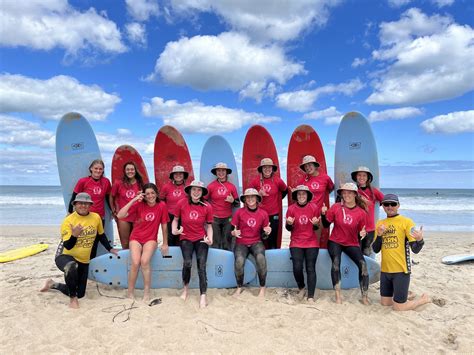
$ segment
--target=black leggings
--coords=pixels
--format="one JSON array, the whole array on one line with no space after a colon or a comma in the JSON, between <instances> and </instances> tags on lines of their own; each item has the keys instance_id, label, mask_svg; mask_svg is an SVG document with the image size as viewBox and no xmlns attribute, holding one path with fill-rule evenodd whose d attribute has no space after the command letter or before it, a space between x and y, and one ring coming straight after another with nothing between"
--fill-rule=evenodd
<instances>
[{"instance_id":1,"label":"black leggings","mask_svg":"<svg viewBox=\"0 0 474 355\"><path fill-rule=\"evenodd\" d=\"M231 218L225 218L213 217L213 221L212 225L213 231L213 242L212 247L214 248L226 250L232 250L232 240L231 231L232 227L231 222Z\"/></svg>"},{"instance_id":2,"label":"black leggings","mask_svg":"<svg viewBox=\"0 0 474 355\"><path fill-rule=\"evenodd\" d=\"M260 286L264 287L266 282L267 268L266 263L265 252L265 248L264 243L260 241L249 246L241 244L235 244L234 254L235 260L234 266L236 281L238 287L242 287L244 279L244 265L249 253L253 255L255 259L257 271L259 279Z\"/></svg>"},{"instance_id":3,"label":"black leggings","mask_svg":"<svg viewBox=\"0 0 474 355\"><path fill-rule=\"evenodd\" d=\"M331 273L332 282L335 289L340 289L341 271L340 273L341 256L343 252L356 264L359 270L359 282L362 294L367 295L368 290L369 278L367 266L363 255L360 247L354 246L344 246L330 240L328 243L328 251L332 260Z\"/></svg>"},{"instance_id":4,"label":"black leggings","mask_svg":"<svg viewBox=\"0 0 474 355\"><path fill-rule=\"evenodd\" d=\"M179 236L172 234L172 222L175 217L174 215L169 213L169 216L170 222L167 223L168 229L168 246L178 246L180 245ZM177 228L179 229L181 225L181 221L179 218Z\"/></svg>"},{"instance_id":5,"label":"black leggings","mask_svg":"<svg viewBox=\"0 0 474 355\"><path fill-rule=\"evenodd\" d=\"M55 262L58 268L63 271L66 284L60 283L55 283L50 287L60 291L67 296L80 298L84 297L87 285L87 281L89 265L76 261L72 256L62 254L55 257Z\"/></svg>"},{"instance_id":6,"label":"black leggings","mask_svg":"<svg viewBox=\"0 0 474 355\"><path fill-rule=\"evenodd\" d=\"M279 224L280 224L279 216L278 214L276 215L270 215L269 218L270 226L272 230L270 234L267 239L264 240L265 249L277 249L277 240Z\"/></svg>"},{"instance_id":7,"label":"black leggings","mask_svg":"<svg viewBox=\"0 0 474 355\"><path fill-rule=\"evenodd\" d=\"M303 270L303 262L305 262L306 271L307 275L308 291L308 298L314 298L315 291L317 279L315 267L319 251L319 248L298 248L292 247L290 250L293 266L293 273L297 284L299 289L304 289L305 286Z\"/></svg>"},{"instance_id":8,"label":"black leggings","mask_svg":"<svg viewBox=\"0 0 474 355\"><path fill-rule=\"evenodd\" d=\"M360 247L362 251L363 255L370 256L373 252L372 247L371 245L374 239L375 231L370 231L372 232L367 232L367 233L366 237L360 240Z\"/></svg>"},{"instance_id":9,"label":"black leggings","mask_svg":"<svg viewBox=\"0 0 474 355\"><path fill-rule=\"evenodd\" d=\"M206 294L207 288L207 281L206 266L209 247L206 243L202 242L201 243L202 239L198 241L192 242L188 240L181 240L180 245L183 257L183 264L182 277L184 285L186 286L189 284L191 276L192 260L193 252L195 251L197 259L197 266L199 279L199 283L200 291L201 295Z\"/></svg>"}]
</instances>

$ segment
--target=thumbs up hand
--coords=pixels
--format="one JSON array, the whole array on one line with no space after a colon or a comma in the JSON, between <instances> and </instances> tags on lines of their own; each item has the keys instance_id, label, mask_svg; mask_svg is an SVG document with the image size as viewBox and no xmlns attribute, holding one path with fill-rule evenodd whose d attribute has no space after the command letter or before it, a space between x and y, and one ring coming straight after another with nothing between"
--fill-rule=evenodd
<instances>
[{"instance_id":1,"label":"thumbs up hand","mask_svg":"<svg viewBox=\"0 0 474 355\"><path fill-rule=\"evenodd\" d=\"M325 215L328 209L326 205L325 204L324 202L323 205L321 209L321 214L324 215Z\"/></svg>"},{"instance_id":2,"label":"thumbs up hand","mask_svg":"<svg viewBox=\"0 0 474 355\"><path fill-rule=\"evenodd\" d=\"M286 219L286 223L289 225L293 225L295 218L293 217L287 217Z\"/></svg>"},{"instance_id":3,"label":"thumbs up hand","mask_svg":"<svg viewBox=\"0 0 474 355\"><path fill-rule=\"evenodd\" d=\"M360 234L362 240L363 239L367 236L365 235L367 235L366 226L364 225L362 229L359 234Z\"/></svg>"}]
</instances>

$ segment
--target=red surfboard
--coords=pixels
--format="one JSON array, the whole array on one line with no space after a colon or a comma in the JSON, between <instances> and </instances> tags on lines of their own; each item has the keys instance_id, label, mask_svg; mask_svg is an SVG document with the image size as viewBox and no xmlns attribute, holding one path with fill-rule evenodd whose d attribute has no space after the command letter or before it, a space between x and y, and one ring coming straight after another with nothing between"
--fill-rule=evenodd
<instances>
[{"instance_id":1,"label":"red surfboard","mask_svg":"<svg viewBox=\"0 0 474 355\"><path fill-rule=\"evenodd\" d=\"M122 145L117 148L114 154L112 161L112 184L117 181L122 179L124 174L123 169L124 164L131 161L134 162L137 167L138 171L142 177L145 184L149 182L147 170L144 162L141 156L136 149L129 145Z\"/></svg>"},{"instance_id":2,"label":"red surfboard","mask_svg":"<svg viewBox=\"0 0 474 355\"><path fill-rule=\"evenodd\" d=\"M175 165L182 165L189 174L186 184L189 184L194 178L192 163L189 151L184 138L178 130L171 126L165 125L157 133L154 146L154 165L155 181L159 191L161 191L162 186L169 181L169 175Z\"/></svg>"},{"instance_id":3,"label":"red surfboard","mask_svg":"<svg viewBox=\"0 0 474 355\"><path fill-rule=\"evenodd\" d=\"M304 172L300 169L300 165L304 156L307 155L313 155L320 164L319 171L327 173L326 161L324 151L318 135L312 127L308 125L299 125L294 131L291 137L288 149L287 164L287 178L289 188L295 188L298 182L305 176ZM329 228L318 229L318 234L320 238L320 242L321 248L327 248L327 243L329 236ZM291 192L288 195L288 206L295 202L291 199ZM326 206L329 208L329 194L326 194L325 201Z\"/></svg>"},{"instance_id":4,"label":"red surfboard","mask_svg":"<svg viewBox=\"0 0 474 355\"><path fill-rule=\"evenodd\" d=\"M279 161L277 151L273 140L269 132L262 126L258 125L253 125L248 131L245 138L243 146L242 169L242 182L244 191L249 186L252 180L259 176L257 169L260 163L263 158L271 158L278 169L275 173L276 176L280 176ZM279 249L281 247L282 231L282 206L281 199L279 199L279 219L280 223L277 238L277 245Z\"/></svg>"}]
</instances>

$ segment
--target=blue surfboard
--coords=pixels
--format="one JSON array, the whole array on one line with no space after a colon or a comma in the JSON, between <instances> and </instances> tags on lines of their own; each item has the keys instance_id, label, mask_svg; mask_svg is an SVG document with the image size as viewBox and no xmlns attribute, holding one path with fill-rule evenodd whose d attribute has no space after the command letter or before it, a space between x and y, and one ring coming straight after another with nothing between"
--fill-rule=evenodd
<instances>
[{"instance_id":1,"label":"blue surfboard","mask_svg":"<svg viewBox=\"0 0 474 355\"><path fill-rule=\"evenodd\" d=\"M224 162L232 170L232 174L228 175L228 180L236 186L239 196L241 192L239 184L239 180L237 167L234 154L228 142L222 136L214 135L207 140L202 150L200 168L200 179L206 186L217 178L211 172L211 170L217 162Z\"/></svg>"},{"instance_id":2,"label":"blue surfboard","mask_svg":"<svg viewBox=\"0 0 474 355\"><path fill-rule=\"evenodd\" d=\"M335 150L335 162L334 164L335 170L334 174L335 178L335 196L341 184L348 182L352 182L351 172L356 170L360 166L365 166L369 168L373 175L373 180L371 184L374 187L379 188L379 167L377 149L373 133L370 125L367 119L361 114L357 112L349 112L343 117L338 129ZM377 222L379 215L379 203L375 207L375 219Z\"/></svg>"},{"instance_id":3,"label":"blue surfboard","mask_svg":"<svg viewBox=\"0 0 474 355\"><path fill-rule=\"evenodd\" d=\"M130 268L130 261L129 250L124 250L119 252L118 256L110 254L101 256L91 260L89 268L89 279L93 280L97 282L124 288L128 288L128 272ZM181 251L179 247L170 247L169 252L167 257L163 257L159 249L157 249L151 261L152 275L152 288L183 288L182 273L183 260ZM228 251L210 248L208 253L207 266L208 288L227 288L236 287L236 283L234 271L234 254ZM245 274L244 283L248 283L256 278L256 270L253 264L247 260L244 269ZM193 256L193 263L189 288L199 288L199 281L195 256ZM141 270L137 279L136 288L143 289L143 278Z\"/></svg>"},{"instance_id":4,"label":"blue surfboard","mask_svg":"<svg viewBox=\"0 0 474 355\"><path fill-rule=\"evenodd\" d=\"M274 249L265 251L267 266L267 272L266 287L298 288L293 273L293 266L289 249ZM316 288L324 290L333 289L331 278L331 266L332 262L327 249L319 249L319 252L316 265L317 283ZM359 288L358 271L357 267L347 255L343 252L341 260L341 289ZM365 257L369 273L369 283L374 283L380 280L380 265L373 259ZM252 286L259 287L258 277L249 284ZM254 258L248 258L254 262Z\"/></svg>"},{"instance_id":5,"label":"blue surfboard","mask_svg":"<svg viewBox=\"0 0 474 355\"><path fill-rule=\"evenodd\" d=\"M78 113L68 113L61 118L56 131L56 154L58 170L66 212L75 186L78 180L83 177L90 175L89 168L90 163L96 159L101 159L99 147L94 133L89 123L83 116ZM111 244L113 245L113 229L110 214L110 210L106 203L105 232ZM99 244L97 255L108 253L103 246Z\"/></svg>"}]
</instances>

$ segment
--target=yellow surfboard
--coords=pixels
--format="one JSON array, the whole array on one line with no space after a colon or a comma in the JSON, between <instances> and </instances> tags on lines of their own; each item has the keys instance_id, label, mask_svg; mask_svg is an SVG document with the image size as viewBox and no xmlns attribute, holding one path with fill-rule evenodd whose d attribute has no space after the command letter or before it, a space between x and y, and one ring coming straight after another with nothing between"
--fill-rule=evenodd
<instances>
[{"instance_id":1,"label":"yellow surfboard","mask_svg":"<svg viewBox=\"0 0 474 355\"><path fill-rule=\"evenodd\" d=\"M0 263L8 262L11 261L27 257L41 252L47 249L49 245L47 244L35 244L29 246L0 253Z\"/></svg>"}]
</instances>

